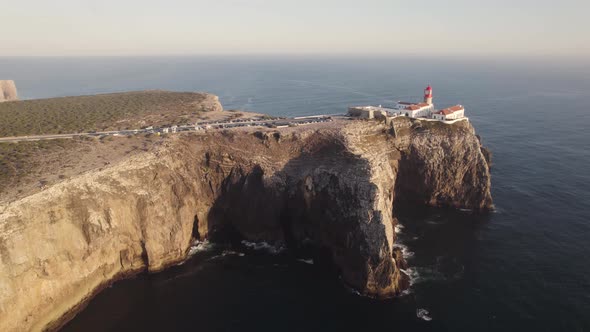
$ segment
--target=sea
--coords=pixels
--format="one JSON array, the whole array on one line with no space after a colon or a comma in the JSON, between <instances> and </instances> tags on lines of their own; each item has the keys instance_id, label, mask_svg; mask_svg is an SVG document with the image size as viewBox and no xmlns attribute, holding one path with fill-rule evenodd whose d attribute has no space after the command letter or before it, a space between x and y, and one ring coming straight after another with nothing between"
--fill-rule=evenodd
<instances>
[{"instance_id":1,"label":"sea","mask_svg":"<svg viewBox=\"0 0 590 332\"><path fill-rule=\"evenodd\" d=\"M431 83L437 108L461 103L483 143L493 153L492 192L496 210L488 215L475 215L467 211L416 209L400 213L399 238L410 266L413 286L402 296L388 300L365 299L307 259L296 259L284 251L264 244L251 244L247 250L235 251L208 243L199 243L189 261L160 273L117 282L96 296L89 305L61 330L66 331L496 331L590 331L590 60L534 57L336 56L232 56L134 57L50 57L0 58L0 79L15 79L21 99L42 98L150 89L182 91L207 91L218 95L225 108L259 112L277 116L295 116L344 113L349 105L390 105L399 100L420 101L423 89Z\"/></svg>"}]
</instances>

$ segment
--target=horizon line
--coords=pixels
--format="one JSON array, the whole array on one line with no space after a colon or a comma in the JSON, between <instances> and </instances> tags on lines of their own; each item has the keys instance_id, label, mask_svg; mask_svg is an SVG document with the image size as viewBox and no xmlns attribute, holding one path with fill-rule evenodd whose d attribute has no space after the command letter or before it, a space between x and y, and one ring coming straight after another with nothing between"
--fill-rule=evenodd
<instances>
[{"instance_id":1,"label":"horizon line","mask_svg":"<svg viewBox=\"0 0 590 332\"><path fill-rule=\"evenodd\" d=\"M131 53L127 54L54 54L32 55L0 55L0 58L99 58L150 57L256 57L278 57L282 56L293 57L346 57L369 58L400 57L414 57L431 58L435 57L446 58L494 58L498 59L513 58L546 59L571 59L590 60L590 54L549 54L507 53L427 53L423 52L409 53L371 53L315 52L262 52L258 53L252 52L237 53L215 52L210 53L169 53L135 54Z\"/></svg>"}]
</instances>

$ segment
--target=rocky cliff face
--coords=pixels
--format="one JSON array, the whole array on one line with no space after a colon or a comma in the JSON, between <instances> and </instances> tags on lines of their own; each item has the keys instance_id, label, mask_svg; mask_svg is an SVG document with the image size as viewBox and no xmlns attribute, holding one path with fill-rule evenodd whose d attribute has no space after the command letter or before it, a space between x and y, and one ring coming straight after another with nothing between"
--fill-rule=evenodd
<instances>
[{"instance_id":1,"label":"rocky cliff face","mask_svg":"<svg viewBox=\"0 0 590 332\"><path fill-rule=\"evenodd\" d=\"M412 203L446 207L463 208L475 210L488 210L492 205L490 191L489 152L483 148L472 126L466 122L451 126L442 126L437 123L416 122L412 124L411 133L400 162L399 177L400 181L396 181L396 190L399 194L398 203Z\"/></svg>"},{"instance_id":2,"label":"rocky cliff face","mask_svg":"<svg viewBox=\"0 0 590 332\"><path fill-rule=\"evenodd\" d=\"M197 238L236 243L243 239L269 242L296 250L312 248L316 261L338 271L345 282L363 294L376 297L392 297L407 287L407 277L400 269L405 263L396 247L394 204L421 204L479 209L491 208L489 167L470 123L459 123L452 126L425 128L403 119L394 123L395 129L372 122L337 122L304 128L286 128L279 131L237 131L214 132L187 137L172 137L162 146L100 171L89 173L56 185L36 194L0 207L0 331L34 330L55 327L82 303L107 284L119 278L142 271L157 271L185 259L192 240Z\"/></svg>"},{"instance_id":3,"label":"rocky cliff face","mask_svg":"<svg viewBox=\"0 0 590 332\"><path fill-rule=\"evenodd\" d=\"M18 99L17 94L17 90L14 81L10 80L0 80L0 102L17 100Z\"/></svg>"}]
</instances>

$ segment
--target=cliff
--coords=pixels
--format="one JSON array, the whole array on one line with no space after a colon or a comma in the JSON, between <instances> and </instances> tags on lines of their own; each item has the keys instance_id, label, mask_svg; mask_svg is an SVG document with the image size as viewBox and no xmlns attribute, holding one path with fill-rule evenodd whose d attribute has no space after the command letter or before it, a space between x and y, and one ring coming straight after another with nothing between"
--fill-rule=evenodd
<instances>
[{"instance_id":1,"label":"cliff","mask_svg":"<svg viewBox=\"0 0 590 332\"><path fill-rule=\"evenodd\" d=\"M37 330L56 327L102 287L117 279L143 271L157 271L185 259L192 240L196 238L236 243L243 239L269 242L296 250L312 247L317 263L333 267L347 284L367 296L392 297L408 286L408 278L400 269L405 263L396 247L394 204L420 204L484 210L491 207L489 167L473 129L468 122L425 127L406 119L394 122L395 129L374 122L340 121L301 128L253 131L249 130L215 131L197 135L169 137L164 144L103 169L85 173L24 198L0 206L0 331Z\"/></svg>"},{"instance_id":2,"label":"cliff","mask_svg":"<svg viewBox=\"0 0 590 332\"><path fill-rule=\"evenodd\" d=\"M18 100L16 86L13 80L0 80L0 102Z\"/></svg>"}]
</instances>

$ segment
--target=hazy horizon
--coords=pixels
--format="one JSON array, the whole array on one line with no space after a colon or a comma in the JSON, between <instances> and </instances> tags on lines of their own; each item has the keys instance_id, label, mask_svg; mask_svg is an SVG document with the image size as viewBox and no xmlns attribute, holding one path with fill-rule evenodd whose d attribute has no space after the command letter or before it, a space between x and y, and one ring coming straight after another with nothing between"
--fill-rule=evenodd
<instances>
[{"instance_id":1,"label":"hazy horizon","mask_svg":"<svg viewBox=\"0 0 590 332\"><path fill-rule=\"evenodd\" d=\"M425 1L418 3L382 0L315 1L309 0L290 1L236 0L198 1L178 0L171 4L162 0L92 1L57 0L50 2L39 0L22 0L3 7L0 17L5 33L0 40L0 56L130 56L249 55L309 55L338 54L354 56L434 55L443 56L489 56L582 57L590 55L590 29L585 16L590 9L589 2L578 0L565 0L557 6L553 1L498 1L482 4L466 0L453 0L445 2Z\"/></svg>"}]
</instances>

